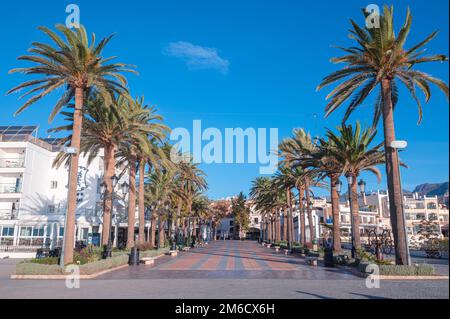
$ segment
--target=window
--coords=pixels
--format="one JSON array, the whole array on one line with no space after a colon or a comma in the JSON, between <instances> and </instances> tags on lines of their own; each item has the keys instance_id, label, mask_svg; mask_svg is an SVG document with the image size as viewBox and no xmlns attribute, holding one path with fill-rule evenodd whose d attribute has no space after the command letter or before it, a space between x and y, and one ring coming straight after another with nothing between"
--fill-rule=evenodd
<instances>
[{"instance_id":1,"label":"window","mask_svg":"<svg viewBox=\"0 0 450 319\"><path fill-rule=\"evenodd\" d=\"M21 227L20 230L20 237L31 237L32 233L32 227Z\"/></svg>"},{"instance_id":2,"label":"window","mask_svg":"<svg viewBox=\"0 0 450 319\"><path fill-rule=\"evenodd\" d=\"M259 219L258 218L254 218L254 223L257 224L259 223Z\"/></svg>"},{"instance_id":3,"label":"window","mask_svg":"<svg viewBox=\"0 0 450 319\"><path fill-rule=\"evenodd\" d=\"M35 227L33 230L33 237L43 237L44 235L44 227L40 226L41 227Z\"/></svg>"},{"instance_id":4,"label":"window","mask_svg":"<svg viewBox=\"0 0 450 319\"><path fill-rule=\"evenodd\" d=\"M87 240L88 238L89 228L82 228L81 231L81 240Z\"/></svg>"},{"instance_id":5,"label":"window","mask_svg":"<svg viewBox=\"0 0 450 319\"><path fill-rule=\"evenodd\" d=\"M63 237L64 235L64 227L59 227L59 237Z\"/></svg>"},{"instance_id":6,"label":"window","mask_svg":"<svg viewBox=\"0 0 450 319\"><path fill-rule=\"evenodd\" d=\"M14 235L14 227L11 227L3 226L1 235L4 237L13 237Z\"/></svg>"},{"instance_id":7,"label":"window","mask_svg":"<svg viewBox=\"0 0 450 319\"><path fill-rule=\"evenodd\" d=\"M234 221L232 220L230 220L229 225L232 226L234 225Z\"/></svg>"},{"instance_id":8,"label":"window","mask_svg":"<svg viewBox=\"0 0 450 319\"><path fill-rule=\"evenodd\" d=\"M57 181L51 181L51 183L50 188L53 189L57 189L58 183Z\"/></svg>"},{"instance_id":9,"label":"window","mask_svg":"<svg viewBox=\"0 0 450 319\"><path fill-rule=\"evenodd\" d=\"M433 203L428 203L427 205L427 209L437 209L437 207L436 203L435 203L431 202Z\"/></svg>"},{"instance_id":10,"label":"window","mask_svg":"<svg viewBox=\"0 0 450 319\"><path fill-rule=\"evenodd\" d=\"M48 213L50 214L54 214L55 212L55 205L48 205Z\"/></svg>"}]
</instances>

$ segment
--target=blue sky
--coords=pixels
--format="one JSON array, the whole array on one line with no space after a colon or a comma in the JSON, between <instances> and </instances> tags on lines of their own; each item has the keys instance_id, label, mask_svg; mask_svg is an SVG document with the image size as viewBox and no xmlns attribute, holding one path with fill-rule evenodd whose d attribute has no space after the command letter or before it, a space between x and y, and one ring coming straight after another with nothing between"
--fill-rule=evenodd
<instances>
[{"instance_id":1,"label":"blue sky","mask_svg":"<svg viewBox=\"0 0 450 319\"><path fill-rule=\"evenodd\" d=\"M325 96L330 90L314 91L323 77L337 68L329 62L330 58L341 53L331 45L351 45L352 41L348 39L349 17L363 24L360 9L371 3L384 4L380 2L350 0L346 1L252 1L94 1L75 1L81 8L81 23L101 37L117 32L116 36L104 53L109 56L118 55L120 61L137 65L140 76L128 75L132 95L145 95L146 101L157 106L169 126L192 128L192 120L202 120L203 127L216 127L222 130L235 127L278 128L280 138L288 136L294 127L303 127L315 135L324 134L324 127L332 128L339 125L343 110L337 112L328 119L324 119ZM448 181L449 173L449 107L445 97L436 90L430 102L424 106L424 119L421 125L417 125L417 107L405 91L401 90L400 102L395 113L397 138L409 141L409 147L401 156L410 168L402 171L404 188L409 189L420 183ZM27 79L21 75L6 75L12 67L25 66L15 58L24 53L33 41L48 41L36 28L40 25L51 27L57 23L64 23L66 18L65 7L72 2L54 1L18 1L1 3L0 24L3 45L0 51L0 93ZM404 23L406 5L410 6L414 21L407 46L417 43L434 30L440 30L439 37L428 45L429 52L448 54L449 22L447 1L393 1L397 27ZM201 166L207 173L210 186L209 195L213 198L230 196L242 191L247 192L251 182L259 173L259 165L215 164ZM20 104L15 96L0 95L0 125L40 125L40 134L45 137L47 129L60 123L60 118L49 124L47 119L56 96L51 96L14 118L13 114ZM424 65L422 69L448 82L448 64ZM371 122L372 106L369 100L349 121L359 119L368 126ZM374 177L364 173L369 189L386 189L385 179L379 185Z\"/></svg>"}]
</instances>

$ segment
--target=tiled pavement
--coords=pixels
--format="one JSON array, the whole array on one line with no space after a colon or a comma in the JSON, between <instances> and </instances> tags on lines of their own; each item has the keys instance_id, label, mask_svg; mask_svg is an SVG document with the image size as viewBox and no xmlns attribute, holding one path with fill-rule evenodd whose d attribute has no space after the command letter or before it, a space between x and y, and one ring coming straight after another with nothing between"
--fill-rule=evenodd
<instances>
[{"instance_id":1,"label":"tiled pavement","mask_svg":"<svg viewBox=\"0 0 450 319\"><path fill-rule=\"evenodd\" d=\"M277 253L272 249L262 247L255 242L243 241L215 241L202 248L193 249L189 252L180 253L178 257L171 257L165 256L157 260L154 266L148 266L130 267L106 274L98 279L153 279L176 278L180 279L191 278L218 278L251 279L348 279L357 279L352 274L336 269L329 269L322 267L313 267L305 265L304 259L293 256L286 256L282 253Z\"/></svg>"}]
</instances>

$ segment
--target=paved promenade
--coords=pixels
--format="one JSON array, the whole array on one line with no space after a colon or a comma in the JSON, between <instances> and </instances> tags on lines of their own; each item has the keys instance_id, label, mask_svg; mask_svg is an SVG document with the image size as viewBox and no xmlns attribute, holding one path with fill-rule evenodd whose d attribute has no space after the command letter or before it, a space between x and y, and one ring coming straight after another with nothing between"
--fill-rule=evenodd
<instances>
[{"instance_id":1,"label":"paved promenade","mask_svg":"<svg viewBox=\"0 0 450 319\"><path fill-rule=\"evenodd\" d=\"M449 284L447 280L407 281L382 281L380 289L368 289L363 279L341 270L307 266L301 258L276 253L271 249L264 248L254 242L216 241L203 248L194 249L187 253L182 253L177 257L165 256L157 260L154 266L127 267L104 275L93 280L82 280L80 289L67 289L63 280L10 280L9 275L14 271L14 260L0 260L0 298L116 298L120 299L135 298L161 298L178 299L187 298L210 299L220 298L229 299L274 299L285 298L289 299L306 298L322 299L349 298L375 299L382 298L449 298Z\"/></svg>"}]
</instances>

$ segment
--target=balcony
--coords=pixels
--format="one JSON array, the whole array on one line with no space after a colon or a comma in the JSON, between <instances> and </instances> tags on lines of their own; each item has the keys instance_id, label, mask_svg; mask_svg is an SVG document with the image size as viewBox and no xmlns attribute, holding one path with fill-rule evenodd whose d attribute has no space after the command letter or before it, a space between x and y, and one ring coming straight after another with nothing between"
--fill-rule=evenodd
<instances>
[{"instance_id":1,"label":"balcony","mask_svg":"<svg viewBox=\"0 0 450 319\"><path fill-rule=\"evenodd\" d=\"M17 194L21 193L20 187L19 185L18 187L16 183L0 183L0 194Z\"/></svg>"},{"instance_id":2,"label":"balcony","mask_svg":"<svg viewBox=\"0 0 450 319\"><path fill-rule=\"evenodd\" d=\"M1 209L0 212L0 221L15 220L17 216L13 213L11 209Z\"/></svg>"},{"instance_id":3,"label":"balcony","mask_svg":"<svg viewBox=\"0 0 450 319\"><path fill-rule=\"evenodd\" d=\"M0 168L24 168L24 166L25 162L23 158L0 158Z\"/></svg>"}]
</instances>

